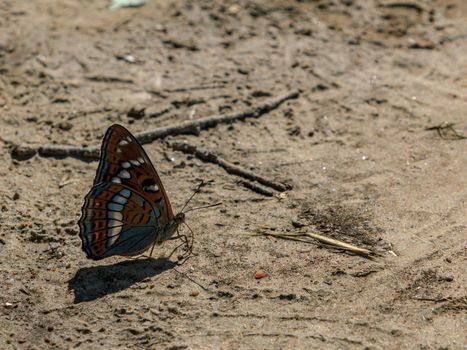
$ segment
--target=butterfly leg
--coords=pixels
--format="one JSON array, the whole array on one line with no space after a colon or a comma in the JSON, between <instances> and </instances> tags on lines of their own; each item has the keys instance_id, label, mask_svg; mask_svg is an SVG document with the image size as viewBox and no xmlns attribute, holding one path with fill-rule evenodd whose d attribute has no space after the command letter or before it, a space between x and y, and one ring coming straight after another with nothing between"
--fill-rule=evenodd
<instances>
[{"instance_id":1,"label":"butterfly leg","mask_svg":"<svg viewBox=\"0 0 467 350\"><path fill-rule=\"evenodd\" d=\"M170 259L173 254L181 247L187 244L185 242L181 237L175 237L173 238L178 238L182 239L182 243L175 247L172 251L167 258L168 259Z\"/></svg>"},{"instance_id":2,"label":"butterfly leg","mask_svg":"<svg viewBox=\"0 0 467 350\"><path fill-rule=\"evenodd\" d=\"M154 244L152 245L150 253L148 257L148 260L152 258L152 254L154 250L156 243L152 243Z\"/></svg>"},{"instance_id":3,"label":"butterfly leg","mask_svg":"<svg viewBox=\"0 0 467 350\"><path fill-rule=\"evenodd\" d=\"M193 242L192 236L191 234L189 238L187 235L181 235L178 229L177 230L177 235L170 238L170 240L179 239L183 242L175 248L171 253L169 257L173 255L176 250L181 247L184 246L186 247L186 253L182 258L182 263L186 261L191 255L192 254Z\"/></svg>"},{"instance_id":4,"label":"butterfly leg","mask_svg":"<svg viewBox=\"0 0 467 350\"><path fill-rule=\"evenodd\" d=\"M189 253L190 256L191 254L193 249L194 239L194 234L192 230L186 222L185 223L190 232L189 239L187 236L186 239L186 243L187 249Z\"/></svg>"}]
</instances>

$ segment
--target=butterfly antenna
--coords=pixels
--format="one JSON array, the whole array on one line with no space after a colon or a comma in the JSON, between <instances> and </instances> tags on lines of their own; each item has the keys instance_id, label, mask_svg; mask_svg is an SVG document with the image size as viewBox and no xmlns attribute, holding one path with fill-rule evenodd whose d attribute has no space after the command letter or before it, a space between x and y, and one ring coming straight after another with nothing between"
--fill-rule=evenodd
<instances>
[{"instance_id":1,"label":"butterfly antenna","mask_svg":"<svg viewBox=\"0 0 467 350\"><path fill-rule=\"evenodd\" d=\"M210 204L212 205L207 205L199 207L191 208L185 211L185 213L196 210L200 209L211 208L209 207L214 207L218 206L222 204L222 202L218 202L220 203Z\"/></svg>"},{"instance_id":2,"label":"butterfly antenna","mask_svg":"<svg viewBox=\"0 0 467 350\"><path fill-rule=\"evenodd\" d=\"M201 187L205 185L205 183L206 182L202 181L201 182L198 186L197 188L191 196L184 205L181 211L182 213L183 211L195 195L200 192Z\"/></svg>"}]
</instances>

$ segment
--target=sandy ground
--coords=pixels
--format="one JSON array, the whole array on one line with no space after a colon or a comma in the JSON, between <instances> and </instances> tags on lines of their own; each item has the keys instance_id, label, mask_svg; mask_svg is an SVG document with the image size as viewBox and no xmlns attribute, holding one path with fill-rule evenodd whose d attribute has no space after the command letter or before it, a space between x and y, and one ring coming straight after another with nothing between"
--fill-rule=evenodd
<instances>
[{"instance_id":1,"label":"sandy ground","mask_svg":"<svg viewBox=\"0 0 467 350\"><path fill-rule=\"evenodd\" d=\"M467 134L467 3L463 0L419 0L211 1L151 0L144 7L109 11L107 1L0 1L0 211L0 349L466 349L467 144L450 133L444 138L428 127L451 121L459 133ZM195 233L195 255L180 267L167 260L130 260L118 257L95 262L86 259L80 248L77 222L84 196L91 186L98 162L74 158L11 157L13 144L65 144L77 146L98 146L107 127L118 122L135 133L192 119L247 110L295 89L301 96L258 118L201 131L198 135L178 135L144 145L161 176L176 213L202 179L209 182L192 205L223 203L220 208L190 212L186 220ZM267 197L249 190L218 166L172 150L165 142L185 139L255 173L293 186L292 190ZM316 232L380 252L381 257L372 260L304 243L250 236L259 230L278 233ZM172 247L167 243L155 252L163 257ZM267 273L264 279L253 278L258 269ZM145 109L144 115L127 114L132 109ZM294 220L309 225L299 229L292 224Z\"/></svg>"}]
</instances>

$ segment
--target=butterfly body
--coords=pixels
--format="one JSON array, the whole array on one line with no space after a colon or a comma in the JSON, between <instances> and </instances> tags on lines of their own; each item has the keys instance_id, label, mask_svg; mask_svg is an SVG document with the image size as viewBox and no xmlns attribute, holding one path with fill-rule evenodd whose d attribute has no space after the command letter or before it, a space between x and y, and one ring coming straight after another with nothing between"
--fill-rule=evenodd
<instances>
[{"instance_id":1,"label":"butterfly body","mask_svg":"<svg viewBox=\"0 0 467 350\"><path fill-rule=\"evenodd\" d=\"M104 137L101 150L101 156L93 186L86 196L79 224L83 250L89 259L98 260L114 255L132 256L141 254L149 248L171 238L185 218L183 212L174 216L169 200L161 181L149 158L137 140L122 126L115 124L108 129Z\"/></svg>"}]
</instances>

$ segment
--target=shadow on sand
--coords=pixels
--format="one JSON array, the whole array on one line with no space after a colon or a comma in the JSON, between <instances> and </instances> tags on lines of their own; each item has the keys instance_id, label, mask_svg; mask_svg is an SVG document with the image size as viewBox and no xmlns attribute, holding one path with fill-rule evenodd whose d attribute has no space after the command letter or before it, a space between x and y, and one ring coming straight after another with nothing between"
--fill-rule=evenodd
<instances>
[{"instance_id":1,"label":"shadow on sand","mask_svg":"<svg viewBox=\"0 0 467 350\"><path fill-rule=\"evenodd\" d=\"M73 278L69 280L68 284L69 288L73 290L75 295L74 304L87 301L91 301L102 297L125 289L136 283L141 281L148 277L153 277L167 270L174 268L177 264L168 260L156 259L145 259L143 260L133 260L120 262L112 265L87 267L79 269Z\"/></svg>"}]
</instances>

